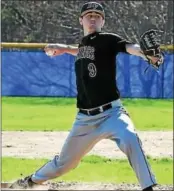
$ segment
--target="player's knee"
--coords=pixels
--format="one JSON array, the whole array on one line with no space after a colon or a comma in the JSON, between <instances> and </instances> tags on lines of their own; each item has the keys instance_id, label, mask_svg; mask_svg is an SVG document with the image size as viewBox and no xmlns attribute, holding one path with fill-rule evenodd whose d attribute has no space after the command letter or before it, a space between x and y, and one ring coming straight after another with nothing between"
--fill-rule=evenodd
<instances>
[{"instance_id":1,"label":"player's knee","mask_svg":"<svg viewBox=\"0 0 174 191\"><path fill-rule=\"evenodd\" d=\"M133 148L135 148L138 143L139 145L138 140L138 138L136 133L135 132L127 131L125 134L125 147L124 148L126 152L131 152Z\"/></svg>"},{"instance_id":2,"label":"player's knee","mask_svg":"<svg viewBox=\"0 0 174 191\"><path fill-rule=\"evenodd\" d=\"M74 163L70 163L72 164L64 164L64 165L59 167L56 172L56 177L62 176L63 175L76 168L78 164Z\"/></svg>"},{"instance_id":3,"label":"player's knee","mask_svg":"<svg viewBox=\"0 0 174 191\"><path fill-rule=\"evenodd\" d=\"M129 135L129 141L131 146L133 146L138 143L137 134L134 132L130 132Z\"/></svg>"},{"instance_id":4,"label":"player's knee","mask_svg":"<svg viewBox=\"0 0 174 191\"><path fill-rule=\"evenodd\" d=\"M55 165L55 173L56 177L58 177L68 172L73 169L74 169L78 166L79 162L80 161L75 160L71 160L65 161L67 160L63 161L58 158L57 159Z\"/></svg>"}]
</instances>

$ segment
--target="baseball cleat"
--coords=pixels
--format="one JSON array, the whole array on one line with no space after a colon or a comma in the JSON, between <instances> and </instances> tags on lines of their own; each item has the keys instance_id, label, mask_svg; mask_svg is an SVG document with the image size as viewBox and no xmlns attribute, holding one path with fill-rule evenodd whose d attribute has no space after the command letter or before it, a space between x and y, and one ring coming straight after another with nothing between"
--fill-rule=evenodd
<instances>
[{"instance_id":1,"label":"baseball cleat","mask_svg":"<svg viewBox=\"0 0 174 191\"><path fill-rule=\"evenodd\" d=\"M20 179L11 184L12 185L8 188L17 189L26 189L35 187L35 186L39 184L34 183L31 179L31 175L24 178L25 179Z\"/></svg>"}]
</instances>

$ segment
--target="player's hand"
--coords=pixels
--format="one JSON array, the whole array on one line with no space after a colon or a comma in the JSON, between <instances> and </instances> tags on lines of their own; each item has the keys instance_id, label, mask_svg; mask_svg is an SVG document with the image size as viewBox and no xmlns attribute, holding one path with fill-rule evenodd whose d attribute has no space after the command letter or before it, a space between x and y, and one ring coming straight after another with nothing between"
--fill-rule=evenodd
<instances>
[{"instance_id":1,"label":"player's hand","mask_svg":"<svg viewBox=\"0 0 174 191\"><path fill-rule=\"evenodd\" d=\"M152 66L157 69L161 66L160 65L164 63L164 57L162 53L157 56L147 56L149 55L146 56Z\"/></svg>"},{"instance_id":2,"label":"player's hand","mask_svg":"<svg viewBox=\"0 0 174 191\"><path fill-rule=\"evenodd\" d=\"M44 49L44 50L47 55L52 57L60 55L65 53L65 47L58 44L48 44Z\"/></svg>"},{"instance_id":3,"label":"player's hand","mask_svg":"<svg viewBox=\"0 0 174 191\"><path fill-rule=\"evenodd\" d=\"M159 57L149 56L147 54L147 58L150 59L152 64L154 64L160 60L160 58Z\"/></svg>"}]
</instances>

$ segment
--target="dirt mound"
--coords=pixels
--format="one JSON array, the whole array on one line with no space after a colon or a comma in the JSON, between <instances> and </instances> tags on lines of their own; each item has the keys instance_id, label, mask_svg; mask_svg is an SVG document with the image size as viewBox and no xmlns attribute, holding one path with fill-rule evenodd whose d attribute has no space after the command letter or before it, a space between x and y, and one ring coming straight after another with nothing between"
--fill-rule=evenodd
<instances>
[{"instance_id":1,"label":"dirt mound","mask_svg":"<svg viewBox=\"0 0 174 191\"><path fill-rule=\"evenodd\" d=\"M119 191L124 190L141 190L140 186L136 184L125 184L127 183L121 184L103 183L96 182L94 183L84 183L74 182L68 183L62 182L59 182L55 183L48 183L50 190L115 190ZM173 190L173 185L158 185L154 187L154 190Z\"/></svg>"}]
</instances>

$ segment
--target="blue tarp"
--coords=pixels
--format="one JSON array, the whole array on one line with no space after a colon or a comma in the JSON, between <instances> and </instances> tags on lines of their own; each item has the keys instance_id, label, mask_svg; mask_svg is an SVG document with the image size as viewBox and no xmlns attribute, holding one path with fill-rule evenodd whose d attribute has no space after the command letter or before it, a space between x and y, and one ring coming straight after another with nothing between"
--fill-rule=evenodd
<instances>
[{"instance_id":1,"label":"blue tarp","mask_svg":"<svg viewBox=\"0 0 174 191\"><path fill-rule=\"evenodd\" d=\"M52 58L48 57L44 52L40 51L7 51L3 50L1 54L2 60L1 69L2 67L2 90L1 92L2 96L46 96L69 97L75 97L77 92L76 91L76 80L74 70L74 63L75 57L69 54L65 54ZM165 60L164 64L160 68L158 72L152 67L150 67L146 74L144 71L148 65L145 61L140 58L136 56L124 54L121 53L116 57L117 61L117 73L116 78L119 89L122 97L137 98L173 98L173 54L165 54Z\"/></svg>"}]
</instances>

